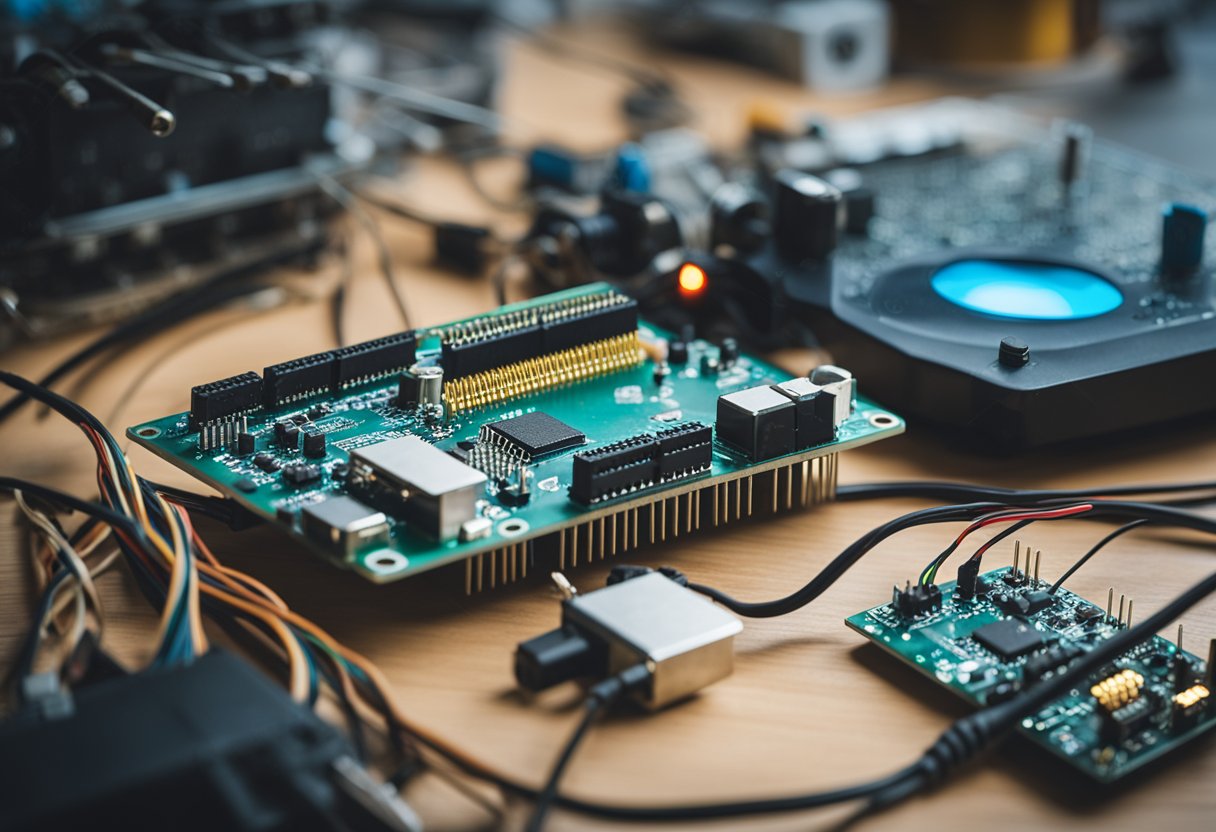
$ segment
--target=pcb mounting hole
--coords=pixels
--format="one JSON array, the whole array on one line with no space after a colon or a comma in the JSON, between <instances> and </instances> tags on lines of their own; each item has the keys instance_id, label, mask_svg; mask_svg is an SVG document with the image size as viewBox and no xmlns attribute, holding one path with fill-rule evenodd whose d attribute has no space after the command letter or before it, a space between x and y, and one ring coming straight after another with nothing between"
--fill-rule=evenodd
<instances>
[{"instance_id":1,"label":"pcb mounting hole","mask_svg":"<svg viewBox=\"0 0 1216 832\"><path fill-rule=\"evenodd\" d=\"M407 568L409 561L405 556L390 550L382 550L371 555L365 561L365 566L377 574L392 574Z\"/></svg>"},{"instance_id":2,"label":"pcb mounting hole","mask_svg":"<svg viewBox=\"0 0 1216 832\"><path fill-rule=\"evenodd\" d=\"M137 430L137 435L146 438L157 438L161 433L160 429L153 427L144 427Z\"/></svg>"},{"instance_id":3,"label":"pcb mounting hole","mask_svg":"<svg viewBox=\"0 0 1216 832\"><path fill-rule=\"evenodd\" d=\"M868 421L873 427L880 428L889 428L898 425L898 419L892 415L887 413L875 413L868 416Z\"/></svg>"},{"instance_id":4,"label":"pcb mounting hole","mask_svg":"<svg viewBox=\"0 0 1216 832\"><path fill-rule=\"evenodd\" d=\"M526 521L518 518L513 518L504 521L498 524L497 529L498 533L505 537L516 537L523 534L529 530L530 526Z\"/></svg>"}]
</instances>

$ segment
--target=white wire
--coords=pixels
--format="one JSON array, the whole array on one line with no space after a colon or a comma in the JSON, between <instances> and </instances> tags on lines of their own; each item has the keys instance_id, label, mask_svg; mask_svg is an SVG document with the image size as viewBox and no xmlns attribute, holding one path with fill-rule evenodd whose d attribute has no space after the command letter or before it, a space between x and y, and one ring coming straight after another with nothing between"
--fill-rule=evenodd
<instances>
[{"instance_id":1,"label":"white wire","mask_svg":"<svg viewBox=\"0 0 1216 832\"><path fill-rule=\"evenodd\" d=\"M14 494L17 504L25 514L46 536L53 547L67 557L73 568L75 580L69 581L77 593L82 594L92 607L96 618L99 638L102 632L104 618L100 596L87 566L70 542L64 537L46 514L29 505L21 491L17 490Z\"/></svg>"}]
</instances>

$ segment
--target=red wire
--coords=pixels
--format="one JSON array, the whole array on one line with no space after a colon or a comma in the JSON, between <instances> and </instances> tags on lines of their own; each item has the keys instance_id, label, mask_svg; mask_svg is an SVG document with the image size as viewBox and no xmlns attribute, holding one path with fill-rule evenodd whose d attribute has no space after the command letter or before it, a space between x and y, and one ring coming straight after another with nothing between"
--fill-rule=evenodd
<instances>
[{"instance_id":1,"label":"red wire","mask_svg":"<svg viewBox=\"0 0 1216 832\"><path fill-rule=\"evenodd\" d=\"M1024 520L1050 520L1082 514L1092 510L1094 506L1089 503L1054 509L1037 511L1020 511L989 516L981 518L965 529L956 540L956 545L960 543L966 536L979 529L992 524L1006 522L1018 522ZM982 554L990 544L986 544L977 551L976 555Z\"/></svg>"}]
</instances>

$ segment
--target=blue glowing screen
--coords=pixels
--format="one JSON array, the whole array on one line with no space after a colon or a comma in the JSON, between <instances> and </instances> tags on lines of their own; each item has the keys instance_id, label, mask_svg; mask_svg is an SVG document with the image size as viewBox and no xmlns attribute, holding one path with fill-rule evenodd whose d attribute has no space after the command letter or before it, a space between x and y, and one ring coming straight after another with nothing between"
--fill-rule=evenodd
<instances>
[{"instance_id":1,"label":"blue glowing screen","mask_svg":"<svg viewBox=\"0 0 1216 832\"><path fill-rule=\"evenodd\" d=\"M1006 318L1037 320L1072 320L1096 317L1118 308L1122 302L1122 294L1114 285L1094 273L1065 265L1030 262L974 259L953 262L939 269L931 279L932 288L944 299L969 310Z\"/></svg>"}]
</instances>

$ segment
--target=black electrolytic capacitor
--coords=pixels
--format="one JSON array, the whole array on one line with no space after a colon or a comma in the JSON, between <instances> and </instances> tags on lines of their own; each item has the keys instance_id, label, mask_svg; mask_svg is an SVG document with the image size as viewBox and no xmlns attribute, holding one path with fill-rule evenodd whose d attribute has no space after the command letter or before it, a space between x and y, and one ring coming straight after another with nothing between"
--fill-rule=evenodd
<instances>
[{"instance_id":1,"label":"black electrolytic capacitor","mask_svg":"<svg viewBox=\"0 0 1216 832\"><path fill-rule=\"evenodd\" d=\"M840 190L822 179L799 171L787 169L776 173L776 189L774 201L774 240L779 254L787 260L798 262L809 260L821 261L827 258L836 247L843 216L843 197Z\"/></svg>"},{"instance_id":2,"label":"black electrolytic capacitor","mask_svg":"<svg viewBox=\"0 0 1216 832\"><path fill-rule=\"evenodd\" d=\"M1163 215L1161 258L1160 264L1162 275L1168 279L1186 278L1198 270L1202 263L1206 228L1208 221L1208 213L1197 207L1180 203L1172 203L1165 208Z\"/></svg>"},{"instance_id":3,"label":"black electrolytic capacitor","mask_svg":"<svg viewBox=\"0 0 1216 832\"><path fill-rule=\"evenodd\" d=\"M255 450L256 443L254 435L246 431L238 434L237 439L237 454L242 456L252 454Z\"/></svg>"}]
</instances>

